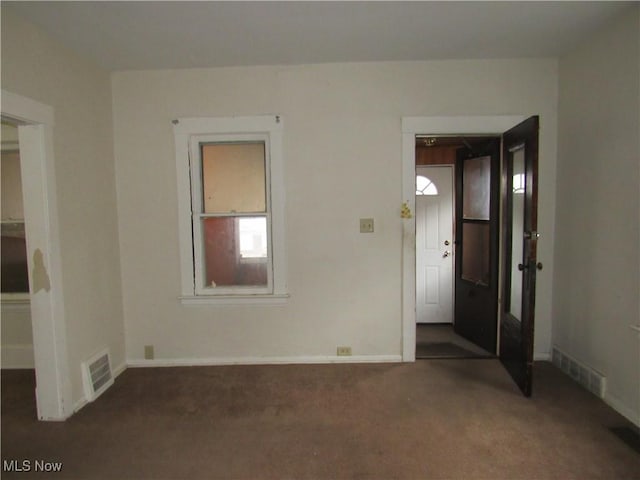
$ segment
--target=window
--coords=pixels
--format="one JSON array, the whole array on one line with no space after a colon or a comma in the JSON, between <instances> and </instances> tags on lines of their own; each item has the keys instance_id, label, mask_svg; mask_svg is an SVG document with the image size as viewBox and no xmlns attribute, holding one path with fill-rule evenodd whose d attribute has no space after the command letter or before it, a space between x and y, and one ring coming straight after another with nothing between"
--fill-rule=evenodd
<instances>
[{"instance_id":1,"label":"window","mask_svg":"<svg viewBox=\"0 0 640 480\"><path fill-rule=\"evenodd\" d=\"M187 118L174 121L178 182L182 289L181 296L183 303L273 302L287 297L286 290L284 254L284 200L282 178L282 119L277 116L206 118Z\"/></svg>"},{"instance_id":2,"label":"window","mask_svg":"<svg viewBox=\"0 0 640 480\"><path fill-rule=\"evenodd\" d=\"M438 195L438 191L436 186L431 180L424 176L418 175L416 178L416 195Z\"/></svg>"}]
</instances>

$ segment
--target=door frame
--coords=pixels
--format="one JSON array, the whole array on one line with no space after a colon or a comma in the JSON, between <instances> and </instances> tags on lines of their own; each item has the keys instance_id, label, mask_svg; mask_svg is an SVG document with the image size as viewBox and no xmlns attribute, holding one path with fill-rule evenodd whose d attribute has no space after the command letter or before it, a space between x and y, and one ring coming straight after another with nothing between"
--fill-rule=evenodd
<instances>
[{"instance_id":1,"label":"door frame","mask_svg":"<svg viewBox=\"0 0 640 480\"><path fill-rule=\"evenodd\" d=\"M504 132L528 118L526 115L499 115L495 116L414 116L402 118L402 203L407 205L411 213L411 218L402 218L402 329L401 334L402 358L403 362L415 362L416 334L416 320L415 219L413 215L415 211L415 139L417 135L462 135L481 134L501 136ZM498 286L500 292L501 284L501 277ZM503 271L499 265L499 272Z\"/></svg>"},{"instance_id":2,"label":"door frame","mask_svg":"<svg viewBox=\"0 0 640 480\"><path fill-rule=\"evenodd\" d=\"M31 320L33 335L36 382L37 419L52 421L66 420L72 413L72 392L68 358L62 275L62 269L53 144L54 109L49 106L2 89L1 94L1 115L18 123L19 143L23 190L28 193L23 196L30 290ZM38 274L35 280L34 273Z\"/></svg>"}]
</instances>

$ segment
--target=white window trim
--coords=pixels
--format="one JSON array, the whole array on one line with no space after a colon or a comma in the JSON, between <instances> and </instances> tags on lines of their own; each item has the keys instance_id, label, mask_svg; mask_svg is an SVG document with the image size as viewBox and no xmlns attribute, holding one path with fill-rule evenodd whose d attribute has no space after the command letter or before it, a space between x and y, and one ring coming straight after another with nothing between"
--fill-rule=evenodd
<instances>
[{"instance_id":1,"label":"white window trim","mask_svg":"<svg viewBox=\"0 0 640 480\"><path fill-rule=\"evenodd\" d=\"M23 304L27 305L30 304L30 293L17 292L7 292L0 295L0 302L3 306L11 304Z\"/></svg>"},{"instance_id":2,"label":"white window trim","mask_svg":"<svg viewBox=\"0 0 640 480\"><path fill-rule=\"evenodd\" d=\"M178 216L181 282L181 292L179 299L184 304L240 304L283 303L288 297L286 277L284 200L283 135L283 121L280 116L272 115L263 116L229 117L181 118L173 121L174 129L178 194ZM242 288L220 290L219 293L199 294L196 287L194 265L194 253L192 231L192 200L191 175L189 157L190 144L195 137L205 137L214 135L237 136L260 136L268 140L265 146L268 150L269 163L266 171L267 181L270 181L270 210L271 232L270 252L272 256L272 274L270 293L248 291Z\"/></svg>"}]
</instances>

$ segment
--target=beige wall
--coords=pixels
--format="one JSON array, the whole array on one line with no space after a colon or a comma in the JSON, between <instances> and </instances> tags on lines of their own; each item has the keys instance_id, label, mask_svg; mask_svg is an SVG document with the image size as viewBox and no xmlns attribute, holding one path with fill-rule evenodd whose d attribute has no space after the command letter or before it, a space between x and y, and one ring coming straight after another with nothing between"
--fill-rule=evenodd
<instances>
[{"instance_id":1,"label":"beige wall","mask_svg":"<svg viewBox=\"0 0 640 480\"><path fill-rule=\"evenodd\" d=\"M1 123L1 140L3 144L9 143L10 144L14 143L17 144L18 142L18 131L16 126L9 124Z\"/></svg>"},{"instance_id":2,"label":"beige wall","mask_svg":"<svg viewBox=\"0 0 640 480\"><path fill-rule=\"evenodd\" d=\"M614 22L560 62L559 144L557 210L557 235L555 260L553 342L561 349L579 361L607 376L607 400L640 424L640 337L628 325L640 323L639 296L639 245L640 83L639 10L637 6L622 15Z\"/></svg>"},{"instance_id":3,"label":"beige wall","mask_svg":"<svg viewBox=\"0 0 640 480\"><path fill-rule=\"evenodd\" d=\"M114 366L124 363L124 331L121 293L114 174L110 76L106 73L62 47L42 31L18 17L9 8L2 6L2 88L53 107L55 116L54 137L55 170L61 238L62 268L68 349L74 403L83 398L80 363L102 347L110 346Z\"/></svg>"},{"instance_id":4,"label":"beige wall","mask_svg":"<svg viewBox=\"0 0 640 480\"><path fill-rule=\"evenodd\" d=\"M156 358L193 360L283 357L294 361L335 355L337 345L351 345L355 356L401 355L401 324L401 117L415 115L468 115L537 114L541 115L540 260L549 266L539 275L536 344L538 354L548 354L550 345L551 285L555 190L555 168L557 121L557 64L555 60L527 60L409 62L122 72L113 74L115 152L127 350L127 357L133 361L143 359L144 345L155 344ZM267 113L282 114L284 123L288 282L291 298L285 306L182 306L177 298L180 292L174 147L171 120L180 117L253 115ZM374 217L376 230L373 234L359 234L359 217Z\"/></svg>"},{"instance_id":5,"label":"beige wall","mask_svg":"<svg viewBox=\"0 0 640 480\"><path fill-rule=\"evenodd\" d=\"M1 364L3 369L22 368L34 368L34 362L33 341L30 310L30 303L18 303L8 304L3 302L0 306L0 311L1 321L0 325L1 347Z\"/></svg>"}]
</instances>

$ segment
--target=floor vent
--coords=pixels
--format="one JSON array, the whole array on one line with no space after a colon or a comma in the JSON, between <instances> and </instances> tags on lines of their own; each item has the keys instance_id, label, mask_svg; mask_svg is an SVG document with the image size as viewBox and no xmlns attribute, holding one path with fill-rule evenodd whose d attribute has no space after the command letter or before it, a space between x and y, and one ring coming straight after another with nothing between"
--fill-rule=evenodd
<instances>
[{"instance_id":1,"label":"floor vent","mask_svg":"<svg viewBox=\"0 0 640 480\"><path fill-rule=\"evenodd\" d=\"M552 356L552 360L553 364L580 384L585 388L600 398L604 398L606 387L606 378L600 373L584 365L558 349L554 346Z\"/></svg>"},{"instance_id":2,"label":"floor vent","mask_svg":"<svg viewBox=\"0 0 640 480\"><path fill-rule=\"evenodd\" d=\"M94 401L100 395L110 386L114 383L111 367L109 351L105 349L82 364L85 395L88 401Z\"/></svg>"}]
</instances>

